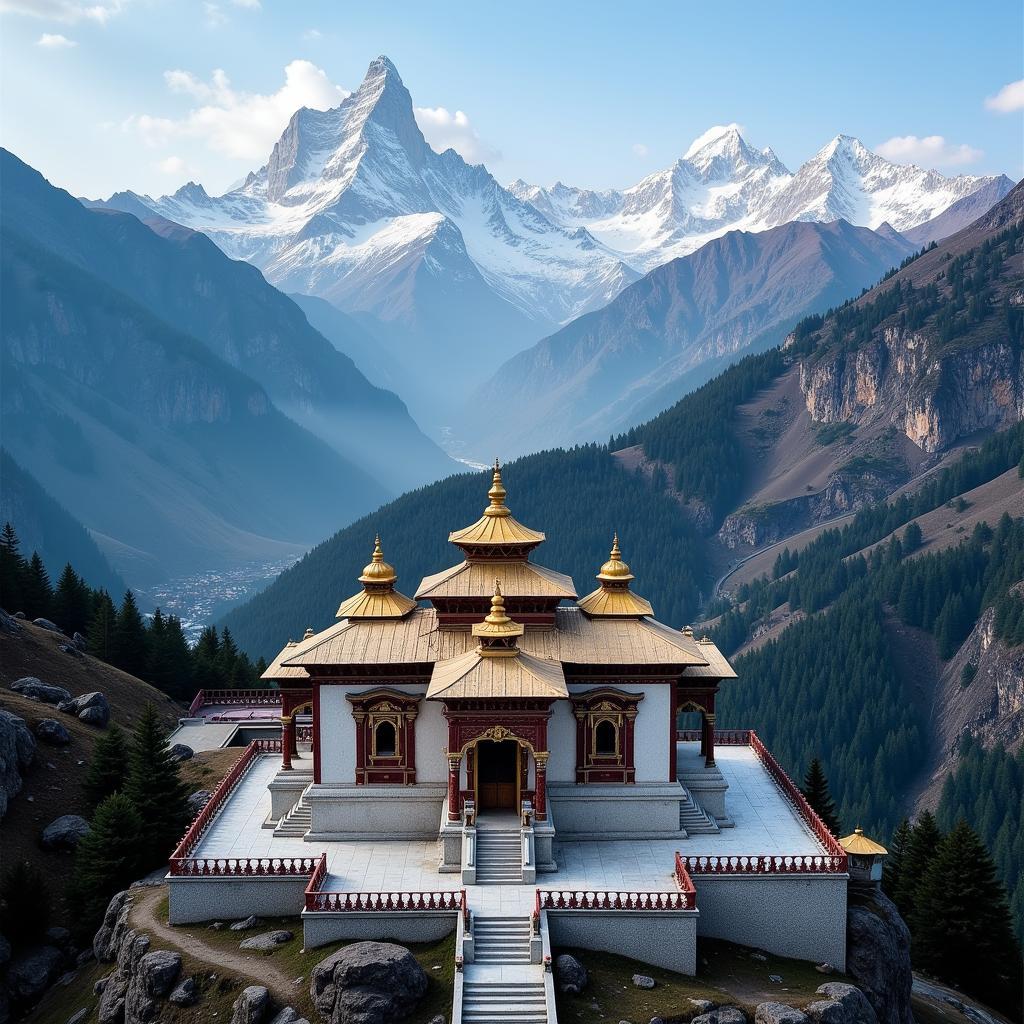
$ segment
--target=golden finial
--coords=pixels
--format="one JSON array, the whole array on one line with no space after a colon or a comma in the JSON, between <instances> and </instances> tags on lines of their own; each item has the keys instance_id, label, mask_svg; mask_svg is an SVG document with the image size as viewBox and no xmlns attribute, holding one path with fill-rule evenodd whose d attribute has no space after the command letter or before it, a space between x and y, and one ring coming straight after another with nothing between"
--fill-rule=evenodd
<instances>
[{"instance_id":1,"label":"golden finial","mask_svg":"<svg viewBox=\"0 0 1024 1024\"><path fill-rule=\"evenodd\" d=\"M617 532L614 536L609 560L603 564L597 577L600 580L629 580L634 578L630 571L630 567L622 559Z\"/></svg>"},{"instance_id":2,"label":"golden finial","mask_svg":"<svg viewBox=\"0 0 1024 1024\"><path fill-rule=\"evenodd\" d=\"M385 562L379 534L375 538L373 550L370 563L364 567L363 573L359 578L360 582L367 583L394 583L397 577L392 566Z\"/></svg>"},{"instance_id":3,"label":"golden finial","mask_svg":"<svg viewBox=\"0 0 1024 1024\"><path fill-rule=\"evenodd\" d=\"M693 630L691 625L687 624L682 630L683 634L689 638L692 638L694 635Z\"/></svg>"},{"instance_id":4,"label":"golden finial","mask_svg":"<svg viewBox=\"0 0 1024 1024\"><path fill-rule=\"evenodd\" d=\"M505 517L511 514L505 503L507 492L502 482L500 462L496 457L494 464L491 488L488 492L490 503L483 514L491 517L496 516Z\"/></svg>"},{"instance_id":5,"label":"golden finial","mask_svg":"<svg viewBox=\"0 0 1024 1024\"><path fill-rule=\"evenodd\" d=\"M519 650L515 645L515 637L523 635L525 627L514 621L506 614L504 600L501 590L500 581L496 579L490 612L481 623L475 624L472 628L472 634L481 640L479 651L485 654L514 655Z\"/></svg>"},{"instance_id":6,"label":"golden finial","mask_svg":"<svg viewBox=\"0 0 1024 1024\"><path fill-rule=\"evenodd\" d=\"M306 630L305 630L303 639L306 640L310 638L314 635L314 631L311 626L307 626Z\"/></svg>"}]
</instances>

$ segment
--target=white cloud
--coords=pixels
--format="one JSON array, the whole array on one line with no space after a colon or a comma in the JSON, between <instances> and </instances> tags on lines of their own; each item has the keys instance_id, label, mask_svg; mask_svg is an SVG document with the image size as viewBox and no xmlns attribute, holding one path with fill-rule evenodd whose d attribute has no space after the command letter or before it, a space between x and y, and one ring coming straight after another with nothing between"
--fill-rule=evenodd
<instances>
[{"instance_id":1,"label":"white cloud","mask_svg":"<svg viewBox=\"0 0 1024 1024\"><path fill-rule=\"evenodd\" d=\"M261 4L260 0L232 0L232 2L236 7L254 10L258 10L261 9Z\"/></svg>"},{"instance_id":2,"label":"white cloud","mask_svg":"<svg viewBox=\"0 0 1024 1024\"><path fill-rule=\"evenodd\" d=\"M887 159L903 163L914 163L928 167L943 166L958 166L975 162L983 156L983 151L965 144L957 144L949 142L942 136L938 135L923 137L909 135L892 138L874 147L875 152Z\"/></svg>"},{"instance_id":3,"label":"white cloud","mask_svg":"<svg viewBox=\"0 0 1024 1024\"><path fill-rule=\"evenodd\" d=\"M642 143L635 143L632 147L632 152L638 157L643 158L647 156L649 152L649 149L647 145Z\"/></svg>"},{"instance_id":4,"label":"white cloud","mask_svg":"<svg viewBox=\"0 0 1024 1024\"><path fill-rule=\"evenodd\" d=\"M985 99L985 108L1001 113L1009 113L1024 110L1024 79L1005 84L996 94Z\"/></svg>"},{"instance_id":5,"label":"white cloud","mask_svg":"<svg viewBox=\"0 0 1024 1024\"><path fill-rule=\"evenodd\" d=\"M303 32L302 37L308 41L315 41L322 38L322 32L316 28L310 28Z\"/></svg>"},{"instance_id":6,"label":"white cloud","mask_svg":"<svg viewBox=\"0 0 1024 1024\"><path fill-rule=\"evenodd\" d=\"M320 110L336 106L348 93L331 82L324 71L307 60L294 60L285 67L285 83L274 93L268 95L236 91L224 70L215 70L207 83L188 71L174 70L165 73L165 81L172 92L189 96L199 104L180 117L170 118L141 114L130 117L121 126L126 130L136 132L149 147L161 147L176 139L187 138L200 140L211 150L233 158L263 161L295 111L304 106Z\"/></svg>"},{"instance_id":7,"label":"white cloud","mask_svg":"<svg viewBox=\"0 0 1024 1024\"><path fill-rule=\"evenodd\" d=\"M161 172L171 175L180 175L186 170L186 164L184 160L177 156L171 156L159 161L156 166Z\"/></svg>"},{"instance_id":8,"label":"white cloud","mask_svg":"<svg viewBox=\"0 0 1024 1024\"><path fill-rule=\"evenodd\" d=\"M43 33L37 41L36 45L42 48L55 50L72 48L77 46L77 42L60 34Z\"/></svg>"},{"instance_id":9,"label":"white cloud","mask_svg":"<svg viewBox=\"0 0 1024 1024\"><path fill-rule=\"evenodd\" d=\"M217 28L227 23L229 19L218 3L206 2L203 6L207 27L212 28Z\"/></svg>"},{"instance_id":10,"label":"white cloud","mask_svg":"<svg viewBox=\"0 0 1024 1024\"><path fill-rule=\"evenodd\" d=\"M458 109L453 113L443 107L430 108L418 107L414 110L416 120L428 143L439 153L451 147L470 163L494 162L501 159L501 153L481 140L464 112Z\"/></svg>"},{"instance_id":11,"label":"white cloud","mask_svg":"<svg viewBox=\"0 0 1024 1024\"><path fill-rule=\"evenodd\" d=\"M123 10L128 0L101 0L95 3L81 2L74 0L0 0L0 11L65 22L77 22L83 20L90 20L103 24Z\"/></svg>"}]
</instances>

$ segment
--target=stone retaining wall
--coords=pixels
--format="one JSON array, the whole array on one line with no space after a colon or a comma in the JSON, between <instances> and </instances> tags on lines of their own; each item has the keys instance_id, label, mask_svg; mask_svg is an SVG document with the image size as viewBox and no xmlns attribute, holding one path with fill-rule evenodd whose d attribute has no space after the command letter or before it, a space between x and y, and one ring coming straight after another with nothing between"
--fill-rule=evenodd
<instances>
[{"instance_id":1,"label":"stone retaining wall","mask_svg":"<svg viewBox=\"0 0 1024 1024\"><path fill-rule=\"evenodd\" d=\"M219 920L243 919L253 915L264 917L297 916L304 906L304 892L309 880L308 876L262 877L188 877L167 875L166 879L169 893L169 923L173 925Z\"/></svg>"},{"instance_id":2,"label":"stone retaining wall","mask_svg":"<svg viewBox=\"0 0 1024 1024\"><path fill-rule=\"evenodd\" d=\"M304 947L308 949L316 948L332 942L344 940L350 941L371 940L416 943L436 941L456 930L458 912L425 911L379 912L328 912L304 911L302 915Z\"/></svg>"}]
</instances>

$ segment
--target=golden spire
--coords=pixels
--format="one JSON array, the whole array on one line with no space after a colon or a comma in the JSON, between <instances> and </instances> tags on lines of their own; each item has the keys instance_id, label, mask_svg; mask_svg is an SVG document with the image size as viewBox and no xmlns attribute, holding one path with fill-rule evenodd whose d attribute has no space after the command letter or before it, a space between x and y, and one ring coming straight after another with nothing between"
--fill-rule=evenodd
<instances>
[{"instance_id":1,"label":"golden spire","mask_svg":"<svg viewBox=\"0 0 1024 1024\"><path fill-rule=\"evenodd\" d=\"M609 560L603 564L596 578L600 580L630 580L634 578L630 571L630 567L622 560L617 531L614 536Z\"/></svg>"},{"instance_id":2,"label":"golden spire","mask_svg":"<svg viewBox=\"0 0 1024 1024\"><path fill-rule=\"evenodd\" d=\"M496 579L490 612L481 623L473 624L472 634L480 639L479 654L491 656L511 656L518 653L516 638L523 635L524 631L523 625L514 621L506 614L504 600L500 586L500 581Z\"/></svg>"},{"instance_id":3,"label":"golden spire","mask_svg":"<svg viewBox=\"0 0 1024 1024\"><path fill-rule=\"evenodd\" d=\"M376 535L370 563L366 565L358 579L363 585L363 591L344 601L338 609L337 618L401 618L416 606L415 601L395 591L397 576L393 567L384 560L380 537Z\"/></svg>"},{"instance_id":4,"label":"golden spire","mask_svg":"<svg viewBox=\"0 0 1024 1024\"><path fill-rule=\"evenodd\" d=\"M506 517L511 515L510 511L505 504L507 493L502 481L499 459L495 458L492 480L492 485L488 492L490 503L483 515L494 517Z\"/></svg>"},{"instance_id":5,"label":"golden spire","mask_svg":"<svg viewBox=\"0 0 1024 1024\"><path fill-rule=\"evenodd\" d=\"M623 562L617 532L614 536L609 560L604 563L596 577L601 586L596 590L578 601L578 607L591 617L640 617L654 614L650 603L630 590L629 583L634 577L628 564Z\"/></svg>"},{"instance_id":6,"label":"golden spire","mask_svg":"<svg viewBox=\"0 0 1024 1024\"><path fill-rule=\"evenodd\" d=\"M314 631L312 627L308 626L305 631L303 639L306 640L314 636Z\"/></svg>"}]
</instances>

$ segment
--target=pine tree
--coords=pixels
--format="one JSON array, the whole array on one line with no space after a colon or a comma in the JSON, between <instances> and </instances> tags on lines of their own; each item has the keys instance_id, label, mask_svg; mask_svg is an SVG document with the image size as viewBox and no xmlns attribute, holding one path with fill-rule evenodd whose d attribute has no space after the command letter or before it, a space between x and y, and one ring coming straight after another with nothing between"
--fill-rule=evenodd
<instances>
[{"instance_id":1,"label":"pine tree","mask_svg":"<svg viewBox=\"0 0 1024 1024\"><path fill-rule=\"evenodd\" d=\"M28 618L50 617L52 613L53 590L46 568L38 552L34 551L28 562L22 577L22 586L23 610Z\"/></svg>"},{"instance_id":2,"label":"pine tree","mask_svg":"<svg viewBox=\"0 0 1024 1024\"><path fill-rule=\"evenodd\" d=\"M25 561L19 550L19 543L15 530L10 522L5 522L0 535L0 605L12 613L23 609L22 581L26 566Z\"/></svg>"},{"instance_id":3,"label":"pine tree","mask_svg":"<svg viewBox=\"0 0 1024 1024\"><path fill-rule=\"evenodd\" d=\"M16 947L32 945L42 940L49 925L51 909L50 893L44 877L38 868L26 861L17 861L0 877L0 932Z\"/></svg>"},{"instance_id":4,"label":"pine tree","mask_svg":"<svg viewBox=\"0 0 1024 1024\"><path fill-rule=\"evenodd\" d=\"M892 897L904 919L909 921L912 917L916 906L916 892L934 857L942 838L942 834L931 811L925 809L914 826L902 860L899 885Z\"/></svg>"},{"instance_id":5,"label":"pine tree","mask_svg":"<svg viewBox=\"0 0 1024 1024\"><path fill-rule=\"evenodd\" d=\"M916 521L912 521L907 526L904 532L903 539L903 555L909 554L917 550L922 545L922 529Z\"/></svg>"},{"instance_id":6,"label":"pine tree","mask_svg":"<svg viewBox=\"0 0 1024 1024\"><path fill-rule=\"evenodd\" d=\"M883 878L883 889L891 899L895 899L895 895L899 889L903 875L904 864L912 837L913 831L907 818L903 818L895 830L888 846L888 855L885 859Z\"/></svg>"},{"instance_id":7,"label":"pine tree","mask_svg":"<svg viewBox=\"0 0 1024 1024\"><path fill-rule=\"evenodd\" d=\"M89 653L105 661L111 661L114 648L114 640L117 621L117 611L109 594L104 590L100 590L95 596L87 636L87 648Z\"/></svg>"},{"instance_id":8,"label":"pine tree","mask_svg":"<svg viewBox=\"0 0 1024 1024\"><path fill-rule=\"evenodd\" d=\"M140 676L145 672L147 664L147 637L146 628L131 590L127 590L117 615L113 641L112 660L116 666L133 675Z\"/></svg>"},{"instance_id":9,"label":"pine tree","mask_svg":"<svg viewBox=\"0 0 1024 1024\"><path fill-rule=\"evenodd\" d=\"M171 759L167 745L167 736L152 705L148 703L132 735L128 763L128 776L122 792L130 799L146 824L146 832L142 846L142 865L147 870L167 859L188 824L187 789L180 777L178 764Z\"/></svg>"},{"instance_id":10,"label":"pine tree","mask_svg":"<svg viewBox=\"0 0 1024 1024\"><path fill-rule=\"evenodd\" d=\"M1013 932L1005 888L996 880L995 865L981 840L966 822L961 820L939 845L917 890L916 906L911 921L914 965L983 999L1005 1012L1019 1012L1021 975L1020 950Z\"/></svg>"},{"instance_id":11,"label":"pine tree","mask_svg":"<svg viewBox=\"0 0 1024 1024\"><path fill-rule=\"evenodd\" d=\"M136 806L124 794L114 794L106 798L97 808L90 823L90 830L81 840L76 851L75 866L69 892L69 900L76 914L76 931L83 936L91 935L100 921L112 896L129 885L148 865L139 857L149 830Z\"/></svg>"},{"instance_id":12,"label":"pine tree","mask_svg":"<svg viewBox=\"0 0 1024 1024\"><path fill-rule=\"evenodd\" d=\"M88 767L83 789L91 807L96 807L109 796L120 790L124 784L127 775L128 749L127 737L119 726L112 724L108 730L100 736L93 748L93 755Z\"/></svg>"},{"instance_id":13,"label":"pine tree","mask_svg":"<svg viewBox=\"0 0 1024 1024\"><path fill-rule=\"evenodd\" d=\"M92 595L88 586L77 574L70 563L66 563L54 592L53 605L54 620L69 636L77 632L84 634L87 631L92 611Z\"/></svg>"},{"instance_id":14,"label":"pine tree","mask_svg":"<svg viewBox=\"0 0 1024 1024\"><path fill-rule=\"evenodd\" d=\"M810 763L804 782L802 790L803 794L811 806L817 813L832 834L838 836L840 832L840 824L834 802L830 794L827 779L820 760L815 756Z\"/></svg>"}]
</instances>

